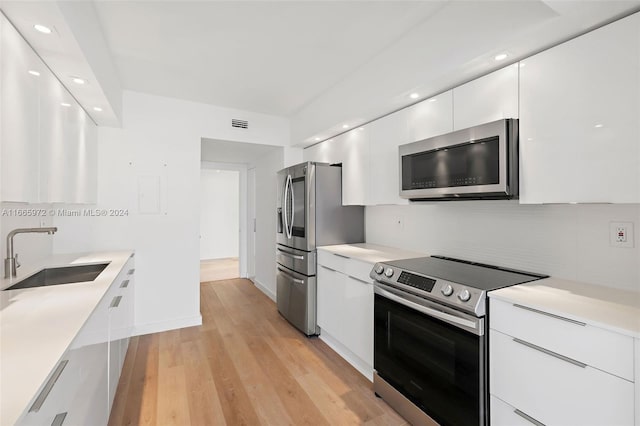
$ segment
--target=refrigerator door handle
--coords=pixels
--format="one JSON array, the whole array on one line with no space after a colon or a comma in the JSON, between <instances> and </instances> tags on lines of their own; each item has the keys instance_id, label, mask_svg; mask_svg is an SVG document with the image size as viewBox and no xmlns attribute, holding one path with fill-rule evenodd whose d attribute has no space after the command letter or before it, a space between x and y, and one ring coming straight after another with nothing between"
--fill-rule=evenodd
<instances>
[{"instance_id":1,"label":"refrigerator door handle","mask_svg":"<svg viewBox=\"0 0 640 426\"><path fill-rule=\"evenodd\" d=\"M283 211L284 209L283 215L284 227L287 238L291 238L288 221L288 198L290 179L290 175L287 175L287 178L285 180L285 184L283 198Z\"/></svg>"},{"instance_id":2,"label":"refrigerator door handle","mask_svg":"<svg viewBox=\"0 0 640 426\"><path fill-rule=\"evenodd\" d=\"M290 174L289 176L289 181L290 183L289 188L291 195L291 221L290 225L289 238L291 238L293 233L294 220L295 214L295 201L294 190L292 180Z\"/></svg>"}]
</instances>

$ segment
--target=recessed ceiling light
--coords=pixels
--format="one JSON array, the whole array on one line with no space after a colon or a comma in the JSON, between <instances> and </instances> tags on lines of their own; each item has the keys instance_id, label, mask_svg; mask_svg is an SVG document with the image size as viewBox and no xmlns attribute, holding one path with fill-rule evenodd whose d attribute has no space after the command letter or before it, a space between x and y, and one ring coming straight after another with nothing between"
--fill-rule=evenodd
<instances>
[{"instance_id":1,"label":"recessed ceiling light","mask_svg":"<svg viewBox=\"0 0 640 426\"><path fill-rule=\"evenodd\" d=\"M419 98L419 94L417 93L412 93L408 96L412 99L416 99Z\"/></svg>"},{"instance_id":2,"label":"recessed ceiling light","mask_svg":"<svg viewBox=\"0 0 640 426\"><path fill-rule=\"evenodd\" d=\"M71 104L70 103L62 102L60 105L64 107L71 107Z\"/></svg>"},{"instance_id":3,"label":"recessed ceiling light","mask_svg":"<svg viewBox=\"0 0 640 426\"><path fill-rule=\"evenodd\" d=\"M506 53L502 53L497 55L493 58L497 61L500 61L506 59L508 55Z\"/></svg>"},{"instance_id":4,"label":"recessed ceiling light","mask_svg":"<svg viewBox=\"0 0 640 426\"><path fill-rule=\"evenodd\" d=\"M344 129L350 128L349 127L349 125L347 124L345 124L341 127Z\"/></svg>"},{"instance_id":5,"label":"recessed ceiling light","mask_svg":"<svg viewBox=\"0 0 640 426\"><path fill-rule=\"evenodd\" d=\"M322 139L318 137L317 138L316 136L315 141L319 141Z\"/></svg>"},{"instance_id":6,"label":"recessed ceiling light","mask_svg":"<svg viewBox=\"0 0 640 426\"><path fill-rule=\"evenodd\" d=\"M104 110L100 107L93 107L93 110L97 112L101 112Z\"/></svg>"},{"instance_id":7,"label":"recessed ceiling light","mask_svg":"<svg viewBox=\"0 0 640 426\"><path fill-rule=\"evenodd\" d=\"M437 98L432 98L427 101L431 102L436 102L437 100Z\"/></svg>"},{"instance_id":8,"label":"recessed ceiling light","mask_svg":"<svg viewBox=\"0 0 640 426\"><path fill-rule=\"evenodd\" d=\"M34 24L34 29L41 33L46 34L51 34L52 32L51 28L48 27L40 24L36 24L35 26Z\"/></svg>"},{"instance_id":9,"label":"recessed ceiling light","mask_svg":"<svg viewBox=\"0 0 640 426\"><path fill-rule=\"evenodd\" d=\"M71 77L73 82L79 85L83 85L86 84L86 80L82 78L73 76Z\"/></svg>"},{"instance_id":10,"label":"recessed ceiling light","mask_svg":"<svg viewBox=\"0 0 640 426\"><path fill-rule=\"evenodd\" d=\"M34 76L40 76L40 72L33 70L29 70L28 73Z\"/></svg>"},{"instance_id":11,"label":"recessed ceiling light","mask_svg":"<svg viewBox=\"0 0 640 426\"><path fill-rule=\"evenodd\" d=\"M603 124L597 124L593 127L598 128L602 128L603 126Z\"/></svg>"}]
</instances>

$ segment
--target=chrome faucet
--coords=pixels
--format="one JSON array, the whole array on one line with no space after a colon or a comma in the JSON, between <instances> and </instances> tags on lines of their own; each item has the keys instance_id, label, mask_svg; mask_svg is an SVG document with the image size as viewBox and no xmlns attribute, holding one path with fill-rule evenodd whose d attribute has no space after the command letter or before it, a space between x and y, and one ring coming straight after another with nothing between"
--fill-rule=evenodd
<instances>
[{"instance_id":1,"label":"chrome faucet","mask_svg":"<svg viewBox=\"0 0 640 426\"><path fill-rule=\"evenodd\" d=\"M7 236L7 257L4 261L4 278L15 277L17 273L17 269L21 265L18 261L18 255L14 253L14 248L13 239L15 235L25 233L45 233L52 235L58 230L57 227L41 227L37 228L20 228L10 231Z\"/></svg>"}]
</instances>

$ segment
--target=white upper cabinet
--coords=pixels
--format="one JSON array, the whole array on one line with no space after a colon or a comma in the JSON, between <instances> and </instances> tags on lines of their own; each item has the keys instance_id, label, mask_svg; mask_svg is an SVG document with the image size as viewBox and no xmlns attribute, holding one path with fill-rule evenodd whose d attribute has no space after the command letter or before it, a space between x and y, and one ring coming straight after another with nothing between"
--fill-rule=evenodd
<instances>
[{"instance_id":1,"label":"white upper cabinet","mask_svg":"<svg viewBox=\"0 0 640 426\"><path fill-rule=\"evenodd\" d=\"M408 200L399 197L399 167L398 146L409 142L409 136L407 119L408 111L404 109L384 117L369 124L370 179L370 204L378 205L385 204L408 204Z\"/></svg>"},{"instance_id":2,"label":"white upper cabinet","mask_svg":"<svg viewBox=\"0 0 640 426\"><path fill-rule=\"evenodd\" d=\"M453 89L453 130L459 130L506 118L518 118L518 63L504 68L460 86Z\"/></svg>"},{"instance_id":3,"label":"white upper cabinet","mask_svg":"<svg viewBox=\"0 0 640 426\"><path fill-rule=\"evenodd\" d=\"M425 100L410 107L406 108L409 137L409 142L412 142L451 132L453 129L453 94L451 90Z\"/></svg>"},{"instance_id":4,"label":"white upper cabinet","mask_svg":"<svg viewBox=\"0 0 640 426\"><path fill-rule=\"evenodd\" d=\"M97 183L97 128L90 118L9 22L0 13L0 112L1 188L0 201L36 203L91 203L96 201Z\"/></svg>"},{"instance_id":5,"label":"white upper cabinet","mask_svg":"<svg viewBox=\"0 0 640 426\"><path fill-rule=\"evenodd\" d=\"M37 202L39 198L39 175L38 171L39 157L39 131L38 127L40 82L44 74L48 72L38 57L2 14L0 14L0 138L1 185L0 201L29 202Z\"/></svg>"},{"instance_id":6,"label":"white upper cabinet","mask_svg":"<svg viewBox=\"0 0 640 426\"><path fill-rule=\"evenodd\" d=\"M520 199L521 203L559 203L576 202L639 203L640 197L640 14L635 14L524 60L520 69Z\"/></svg>"},{"instance_id":7,"label":"white upper cabinet","mask_svg":"<svg viewBox=\"0 0 640 426\"><path fill-rule=\"evenodd\" d=\"M370 131L367 127L360 127L350 131L333 141L341 146L343 154L342 165L342 205L365 205L370 204L369 199L370 186L369 171L369 140L368 138Z\"/></svg>"}]
</instances>

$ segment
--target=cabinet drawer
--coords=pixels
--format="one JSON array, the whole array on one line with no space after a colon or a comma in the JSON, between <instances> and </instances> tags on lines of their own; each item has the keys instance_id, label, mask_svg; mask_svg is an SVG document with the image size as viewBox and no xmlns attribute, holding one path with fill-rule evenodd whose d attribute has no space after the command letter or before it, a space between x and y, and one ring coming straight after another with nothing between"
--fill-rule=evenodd
<instances>
[{"instance_id":1,"label":"cabinet drawer","mask_svg":"<svg viewBox=\"0 0 640 426\"><path fill-rule=\"evenodd\" d=\"M529 346L495 330L490 330L490 393L512 406L545 424L569 426L633 425L634 419L634 383L588 366L579 365Z\"/></svg>"},{"instance_id":2,"label":"cabinet drawer","mask_svg":"<svg viewBox=\"0 0 640 426\"><path fill-rule=\"evenodd\" d=\"M490 395L490 424L493 426L542 426L536 424L537 419L535 419L520 410L516 409L493 395Z\"/></svg>"},{"instance_id":3,"label":"cabinet drawer","mask_svg":"<svg viewBox=\"0 0 640 426\"><path fill-rule=\"evenodd\" d=\"M490 328L532 343L628 380L633 380L633 338L560 317L522 306L512 304L492 298L490 302Z\"/></svg>"},{"instance_id":4,"label":"cabinet drawer","mask_svg":"<svg viewBox=\"0 0 640 426\"><path fill-rule=\"evenodd\" d=\"M319 249L317 252L317 261L319 265L322 265L339 272L346 273L346 265L350 258L332 253L333 252L324 251Z\"/></svg>"},{"instance_id":5,"label":"cabinet drawer","mask_svg":"<svg viewBox=\"0 0 640 426\"><path fill-rule=\"evenodd\" d=\"M373 284L373 280L371 279L369 275L374 264L369 263L354 259L351 259L346 262L346 269L345 274L357 280Z\"/></svg>"}]
</instances>

